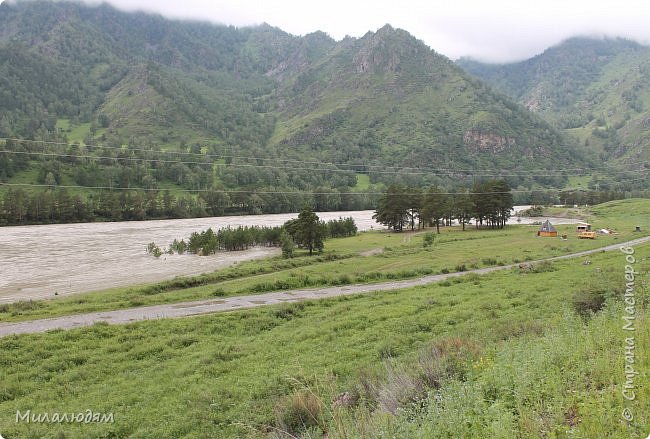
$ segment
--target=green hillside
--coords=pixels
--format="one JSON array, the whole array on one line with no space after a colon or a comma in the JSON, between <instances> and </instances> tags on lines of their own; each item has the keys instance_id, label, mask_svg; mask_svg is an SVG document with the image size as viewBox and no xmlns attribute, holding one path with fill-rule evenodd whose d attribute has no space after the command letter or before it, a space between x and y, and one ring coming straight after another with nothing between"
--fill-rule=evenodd
<instances>
[{"instance_id":1,"label":"green hillside","mask_svg":"<svg viewBox=\"0 0 650 439\"><path fill-rule=\"evenodd\" d=\"M504 65L489 65L467 59L458 60L458 64L469 72L485 81L545 118L554 126L562 129L588 147L600 159L626 165L649 161L650 155L647 145L650 135L648 120L650 116L650 48L624 39L602 39L572 38L526 61Z\"/></svg>"},{"instance_id":2,"label":"green hillside","mask_svg":"<svg viewBox=\"0 0 650 439\"><path fill-rule=\"evenodd\" d=\"M370 33L358 40L345 40L319 62L309 67L291 83L281 88L287 98L286 105L280 108L280 117L272 143L297 149L304 154L309 147L323 158L334 156L336 161L351 161L361 164L397 164L414 167L424 164L455 169L481 166L491 168L519 168L522 156L532 159L536 166L547 167L575 162L576 156L567 145L567 140L540 119L478 82L465 75L446 58L434 52L404 31L391 28L387 25L374 34Z\"/></svg>"},{"instance_id":3,"label":"green hillside","mask_svg":"<svg viewBox=\"0 0 650 439\"><path fill-rule=\"evenodd\" d=\"M69 186L70 197L78 195L91 217L131 219L185 215L298 211L305 202L320 210L374 208L376 193L392 183L416 186L435 184L450 190L471 186L477 178L506 177L511 187L523 190L566 187L571 178L588 174L599 158L584 151L598 143L604 152L609 150L600 127L586 142L583 133L566 133L470 75L408 33L387 25L360 38L347 38L337 42L320 31L300 38L268 25L238 28L195 22L169 20L157 15L120 12L107 5L91 6L66 2L21 1L0 4L0 139L0 192L6 196L10 183L13 191L38 192L28 185ZM3 214L21 223L29 204L41 204L15 192ZM639 187L625 183L629 176L617 173L601 189L622 193ZM174 200L163 202L161 193L116 196L113 189L140 188L150 191L172 190ZM621 129L619 135L632 140L624 155L645 154L636 131ZM67 214L45 215L36 207L35 222L61 221ZM104 187L111 192L94 196L78 187ZM635 113L625 127L642 124ZM522 192L521 203L531 202L530 192ZM30 138L40 143L17 141Z\"/></svg>"}]
</instances>

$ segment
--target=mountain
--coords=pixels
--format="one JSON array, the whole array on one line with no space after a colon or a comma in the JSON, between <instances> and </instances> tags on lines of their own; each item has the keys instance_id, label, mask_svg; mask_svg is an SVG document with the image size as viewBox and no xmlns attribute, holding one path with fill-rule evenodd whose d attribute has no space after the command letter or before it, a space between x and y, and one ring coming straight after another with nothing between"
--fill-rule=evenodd
<instances>
[{"instance_id":1,"label":"mountain","mask_svg":"<svg viewBox=\"0 0 650 439\"><path fill-rule=\"evenodd\" d=\"M0 3L0 137L45 140L53 143L4 142L12 152L0 153L0 180L11 183L194 190L219 189L243 192L231 196L231 204L251 213L271 208L264 192L310 191L335 194L315 203L328 209L372 206L371 201L346 201L345 192L380 189L391 182L415 185L436 183L448 188L471 184L476 177L506 175L511 185L527 187L541 183L562 186L567 180L562 169L590 166L578 144L537 115L473 77L405 31L387 26L363 36L335 41L320 31L300 38L268 25L240 28L197 22L169 20L157 15L121 12L107 5L93 6L70 2L20 1Z\"/></svg>"},{"instance_id":2,"label":"mountain","mask_svg":"<svg viewBox=\"0 0 650 439\"><path fill-rule=\"evenodd\" d=\"M543 117L554 126L579 139L582 144L586 144L600 159L615 163L632 164L650 160L650 151L646 146L650 138L650 48L625 39L606 39L572 38L530 59L521 62L501 65L487 64L463 58L456 63L464 69Z\"/></svg>"}]
</instances>

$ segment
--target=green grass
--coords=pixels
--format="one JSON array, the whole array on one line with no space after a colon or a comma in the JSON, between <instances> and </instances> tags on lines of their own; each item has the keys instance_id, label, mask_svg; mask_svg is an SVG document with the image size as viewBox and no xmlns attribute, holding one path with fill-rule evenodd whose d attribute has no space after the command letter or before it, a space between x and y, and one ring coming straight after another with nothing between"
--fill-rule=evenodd
<instances>
[{"instance_id":1,"label":"green grass","mask_svg":"<svg viewBox=\"0 0 650 439\"><path fill-rule=\"evenodd\" d=\"M56 121L55 127L58 131L59 130L66 132L70 129L70 120L68 119L61 118Z\"/></svg>"},{"instance_id":2,"label":"green grass","mask_svg":"<svg viewBox=\"0 0 650 439\"><path fill-rule=\"evenodd\" d=\"M334 395L386 375L387 364L411 364L425 347L450 339L475 348L475 356L460 357L456 370L467 371L464 380L446 383L439 391L447 402L443 414L458 415L468 406L456 437L473 437L463 434L468 428L489 433L482 422L487 415L510 422L521 437L542 436L547 429L560 427L558 415L574 404L588 429L574 428L577 437L624 437L625 426L612 420L619 415L621 369L618 337L589 338L579 322L569 318L569 331L563 329L571 312L570 297L601 271L603 279L593 279L592 284L608 284L612 276L619 292L624 255L615 252L595 254L590 265L583 265L581 260L556 261L549 270L538 272L511 270L480 277L470 275L437 285L175 320L148 321L127 325L96 325L90 328L0 338L0 431L9 438L16 437L257 437L277 423L276 415L290 395L305 388L315 392L327 408ZM75 413L87 410L114 414L115 424L28 424L15 422L16 411ZM372 411L368 416L388 422L395 431L428 431L426 424L409 425L409 416L393 419ZM640 387L636 414L639 425L647 420L648 387ZM638 270L647 275L650 244L637 248ZM326 408L322 419L335 438L337 419ZM639 350L648 347L647 330L639 334ZM483 406L486 395L497 399L497 406ZM620 326L620 317L613 315L609 330ZM480 356L490 361L473 371ZM495 389L493 394L480 393L479 389ZM638 367L648 367L646 355ZM425 412L416 414L429 422ZM646 379L639 375L639 386Z\"/></svg>"},{"instance_id":3,"label":"green grass","mask_svg":"<svg viewBox=\"0 0 650 439\"><path fill-rule=\"evenodd\" d=\"M615 229L625 236L635 236L635 234L629 232L633 231L635 226L641 227L642 232L647 234L650 229L650 201L646 200L631 199L614 201L593 206L588 209L591 216L591 220L596 228L606 227Z\"/></svg>"},{"instance_id":4,"label":"green grass","mask_svg":"<svg viewBox=\"0 0 650 439\"><path fill-rule=\"evenodd\" d=\"M426 249L422 247L423 232L392 233L382 232L366 232L354 237L329 240L326 244L326 252L320 257L303 256L289 260L279 258L247 262L209 274L146 285L73 295L49 300L0 305L0 319L4 321L19 321L73 314L219 297L255 294L269 291L361 283L370 283L419 277L423 275L510 264L556 256L613 244L638 237L633 226L637 224L644 230L650 230L650 200L624 200L596 206L586 213L595 228L612 228L619 231L619 235L600 236L595 240L577 240L574 225L556 225L559 235L568 234L567 242L557 238L540 238L536 236L537 226L511 226L503 230L479 230L469 227L464 232L457 227L442 228L432 248ZM165 248L168 243L158 243Z\"/></svg>"},{"instance_id":5,"label":"green grass","mask_svg":"<svg viewBox=\"0 0 650 439\"><path fill-rule=\"evenodd\" d=\"M355 191L359 191L366 190L369 188L370 184L370 180L369 175L365 174L356 174L356 177L357 181L356 186L352 189Z\"/></svg>"},{"instance_id":6,"label":"green grass","mask_svg":"<svg viewBox=\"0 0 650 439\"><path fill-rule=\"evenodd\" d=\"M15 173L10 180L11 183L18 184L38 184L38 178L39 170L36 168L31 168L21 171Z\"/></svg>"},{"instance_id":7,"label":"green grass","mask_svg":"<svg viewBox=\"0 0 650 439\"><path fill-rule=\"evenodd\" d=\"M85 139L90 133L91 123L83 123L85 124L80 124L72 128L68 135L68 140L71 142L76 142L83 143L83 139Z\"/></svg>"},{"instance_id":8,"label":"green grass","mask_svg":"<svg viewBox=\"0 0 650 439\"><path fill-rule=\"evenodd\" d=\"M573 235L569 241L562 241L558 238L540 238L536 236L537 226L513 226L503 230L477 230L469 228L464 232L458 228L444 228L431 249L425 249L422 245L423 233L405 233L367 232L354 237L329 240L326 244L327 250L322 257L303 256L290 260L276 259L245 262L209 275L185 278L150 286L121 288L27 303L0 305L0 318L5 321L16 321L57 316L76 313L90 312L226 296L257 294L269 291L361 283L368 283L419 277L423 275L457 271L496 265L504 265L566 254L619 242L626 238L619 236L600 237L596 240L577 240L573 226L558 226L558 232ZM369 251L373 256L359 256Z\"/></svg>"},{"instance_id":9,"label":"green grass","mask_svg":"<svg viewBox=\"0 0 650 439\"><path fill-rule=\"evenodd\" d=\"M83 140L90 134L91 122L73 125L69 119L64 119L62 118L57 120L56 125L56 129L61 131L67 136L68 142L75 143L83 143ZM97 130L96 136L101 135L104 130Z\"/></svg>"},{"instance_id":10,"label":"green grass","mask_svg":"<svg viewBox=\"0 0 650 439\"><path fill-rule=\"evenodd\" d=\"M336 412L336 419L330 422L330 428L338 430L331 438L359 437L363 431L380 431L390 437L455 437L460 438L489 437L509 438L530 437L609 437L616 438L645 437L650 420L647 402L650 397L647 377L639 376L634 380L637 385L634 401L624 402L621 391L625 381L620 347L625 337L619 323L623 310L619 302L585 324L579 317L569 314L555 327L548 329L543 337L533 334L509 340L479 358L465 359L465 379L453 378L416 405L408 404L397 418L382 416L379 412L369 415L365 410ZM650 331L644 330L636 335L636 348L645 352L650 348ZM635 369L647 371L650 367L649 355L636 359ZM647 311L638 312L639 328L648 326ZM630 409L635 419L629 423L623 420L621 414L624 408Z\"/></svg>"},{"instance_id":11,"label":"green grass","mask_svg":"<svg viewBox=\"0 0 650 439\"><path fill-rule=\"evenodd\" d=\"M568 181L566 187L570 189L587 189L589 183L592 179L592 175L577 176L573 175L568 177Z\"/></svg>"}]
</instances>

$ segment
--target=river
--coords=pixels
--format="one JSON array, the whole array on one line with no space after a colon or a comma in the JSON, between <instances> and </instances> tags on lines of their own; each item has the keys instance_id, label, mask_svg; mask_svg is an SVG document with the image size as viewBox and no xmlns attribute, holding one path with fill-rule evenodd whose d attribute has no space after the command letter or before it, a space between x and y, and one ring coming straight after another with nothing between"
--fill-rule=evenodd
<instances>
[{"instance_id":1,"label":"river","mask_svg":"<svg viewBox=\"0 0 650 439\"><path fill-rule=\"evenodd\" d=\"M290 219L296 218L298 214L276 214L272 215L236 216L188 219L45 225L5 227L0 228L0 304L22 300L49 298L83 292L148 283L180 276L204 273L242 261L278 254L279 250L271 248L258 248L236 252L224 252L209 256L183 255L166 255L156 258L146 253L145 249L148 242L154 242L164 249L175 239L187 238L192 232L204 230L211 226L214 230L228 226L278 226ZM372 219L373 211L361 211L317 213L325 221L342 217L353 217L360 231L384 228ZM574 220L557 218L550 221L558 224L575 222ZM528 218L521 218L521 224L533 222Z\"/></svg>"}]
</instances>

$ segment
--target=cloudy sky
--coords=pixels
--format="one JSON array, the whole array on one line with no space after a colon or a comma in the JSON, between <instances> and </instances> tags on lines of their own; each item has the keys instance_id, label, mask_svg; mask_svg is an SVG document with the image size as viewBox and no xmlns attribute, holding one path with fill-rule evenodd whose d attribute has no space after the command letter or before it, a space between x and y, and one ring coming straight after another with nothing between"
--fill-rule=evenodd
<instances>
[{"instance_id":1,"label":"cloudy sky","mask_svg":"<svg viewBox=\"0 0 650 439\"><path fill-rule=\"evenodd\" d=\"M239 26L268 23L295 35L303 35L320 29L339 41L347 35L359 37L370 30L374 31L387 23L406 30L435 50L453 59L463 56L469 56L486 61L500 62L518 60L530 57L568 37L578 35L599 36L623 36L650 45L650 2L646 0L546 0L535 3L524 0L427 0L423 1L399 0L184 0L107 0L122 10L141 10L157 12L169 17L198 19Z\"/></svg>"}]
</instances>

